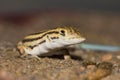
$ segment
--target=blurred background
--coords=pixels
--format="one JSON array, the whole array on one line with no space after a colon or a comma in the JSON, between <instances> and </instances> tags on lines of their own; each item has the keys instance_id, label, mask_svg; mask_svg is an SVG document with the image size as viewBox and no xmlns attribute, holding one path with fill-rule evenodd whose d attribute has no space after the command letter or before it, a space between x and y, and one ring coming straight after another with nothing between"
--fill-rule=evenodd
<instances>
[{"instance_id":1,"label":"blurred background","mask_svg":"<svg viewBox=\"0 0 120 80\"><path fill-rule=\"evenodd\" d=\"M95 43L107 44L118 45L120 40L120 35L119 37L120 31L120 0L23 0L0 0L0 40L5 41L13 42L15 43L22 39L22 38L28 34L36 32L39 32L43 30L65 25L71 25L77 27L83 35L87 38L86 42Z\"/></svg>"}]
</instances>

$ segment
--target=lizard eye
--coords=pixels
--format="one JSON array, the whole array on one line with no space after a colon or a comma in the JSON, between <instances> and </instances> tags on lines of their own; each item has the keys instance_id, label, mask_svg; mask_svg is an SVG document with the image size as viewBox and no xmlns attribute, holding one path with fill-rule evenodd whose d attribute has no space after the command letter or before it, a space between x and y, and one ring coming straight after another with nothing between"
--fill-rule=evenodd
<instances>
[{"instance_id":1,"label":"lizard eye","mask_svg":"<svg viewBox=\"0 0 120 80\"><path fill-rule=\"evenodd\" d=\"M66 32L64 30L60 30L62 31L60 32L64 34Z\"/></svg>"},{"instance_id":2,"label":"lizard eye","mask_svg":"<svg viewBox=\"0 0 120 80\"><path fill-rule=\"evenodd\" d=\"M65 31L63 30L59 31L62 33L59 33L63 36L65 36Z\"/></svg>"}]
</instances>

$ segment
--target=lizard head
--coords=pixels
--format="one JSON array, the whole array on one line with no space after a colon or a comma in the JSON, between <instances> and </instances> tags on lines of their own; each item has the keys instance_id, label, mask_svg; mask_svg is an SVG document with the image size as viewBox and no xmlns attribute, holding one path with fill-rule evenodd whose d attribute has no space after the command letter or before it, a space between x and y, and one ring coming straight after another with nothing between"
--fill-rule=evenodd
<instances>
[{"instance_id":1,"label":"lizard head","mask_svg":"<svg viewBox=\"0 0 120 80\"><path fill-rule=\"evenodd\" d=\"M58 27L57 30L59 33L59 38L62 44L63 43L66 45L76 44L81 42L85 40L84 36L83 38L82 36L78 30L73 27Z\"/></svg>"}]
</instances>

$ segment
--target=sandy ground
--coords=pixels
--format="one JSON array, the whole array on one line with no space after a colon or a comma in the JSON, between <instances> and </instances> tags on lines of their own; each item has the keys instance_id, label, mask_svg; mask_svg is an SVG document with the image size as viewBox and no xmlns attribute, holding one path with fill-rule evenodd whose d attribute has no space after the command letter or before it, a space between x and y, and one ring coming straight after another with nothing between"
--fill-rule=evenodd
<instances>
[{"instance_id":1,"label":"sandy ground","mask_svg":"<svg viewBox=\"0 0 120 80\"><path fill-rule=\"evenodd\" d=\"M15 49L13 45L13 44L6 42L1 42L0 47L0 64L0 80L38 80L42 79L43 80L62 80L60 79L69 80L107 80L114 80L112 79L119 80L120 78L120 56L118 51L118 53L114 53L96 52L89 51L87 52L85 51L83 52L79 50L77 50L76 49L75 54L79 54L78 56L82 55L83 60L72 59L66 60L57 58L47 58L49 57L42 58L39 60L35 58L19 58L18 52ZM4 44L4 48L3 46Z\"/></svg>"},{"instance_id":2,"label":"sandy ground","mask_svg":"<svg viewBox=\"0 0 120 80\"><path fill-rule=\"evenodd\" d=\"M48 24L51 26L55 22L55 26L54 24L53 27L54 27L60 23L62 19L60 18L62 16L57 17L53 17L54 19L60 19L56 21L51 22L48 19L48 17L43 17L39 19L31 25L31 27L14 27L17 25L6 24L2 24L0 27L0 34L2 38L1 37L0 46L0 80L63 80L61 79L66 80L120 80L120 52L106 52L94 51L74 50L76 51L72 52L72 55L77 55L78 57L82 57L82 60L75 59L71 59L67 60L61 59L57 57L45 57L40 59L42 60L38 60L34 58L19 58L19 55L15 48L16 43L25 35L34 31L36 31L40 29L47 28L45 29L51 28L49 27L43 27L46 26ZM94 18L93 22L96 21L96 27L99 23L100 24L99 21L102 21L103 19L99 17L101 16L105 19L110 21L106 22L104 26L100 25L99 26L98 28L88 27L78 27L83 34L87 37L87 41L85 42L90 42L107 44L116 45L120 44L119 41L119 36L115 33L119 33L117 29L118 27L116 29L116 32L112 32L115 31L115 29L113 27L107 27L106 25L110 23L113 19L116 20L116 24L119 24L117 23L118 17L117 19L116 15L110 15L113 17L107 18L109 17L106 18L104 14L98 14L95 16L94 17L92 13L91 15L92 17L89 16L90 21L91 21L93 20L90 20ZM38 20L39 25L45 25L42 27L32 27L33 25L37 23ZM76 18L76 23L85 23L80 20ZM83 19L84 18L87 20L86 15L88 16L88 14L85 15L84 13ZM87 23L92 24L92 23L89 23L89 21L86 21L86 22ZM6 27L10 25L12 27ZM109 28L109 30L107 30L107 28ZM97 22L96 20L98 20L98 22ZM63 20L62 24L64 22ZM115 23L114 20L113 23ZM112 30L114 31L110 31L110 30ZM113 35L115 35L117 36L113 36ZM2 35L4 34L5 36ZM40 20L40 24L39 22Z\"/></svg>"}]
</instances>

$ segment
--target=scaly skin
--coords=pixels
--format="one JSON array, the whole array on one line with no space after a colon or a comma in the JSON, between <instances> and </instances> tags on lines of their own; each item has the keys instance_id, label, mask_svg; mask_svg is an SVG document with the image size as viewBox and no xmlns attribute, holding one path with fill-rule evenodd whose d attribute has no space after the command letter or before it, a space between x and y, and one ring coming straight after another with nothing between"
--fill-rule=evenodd
<instances>
[{"instance_id":1,"label":"scaly skin","mask_svg":"<svg viewBox=\"0 0 120 80\"><path fill-rule=\"evenodd\" d=\"M22 56L30 54L30 55L34 56L38 56L38 55L40 56L46 54L53 55L53 53L49 53L55 50L60 50L58 49L66 48L67 46L79 43L85 40L85 38L81 36L80 32L75 29L74 27L66 26L64 27L59 27L52 29L36 33L31 34L25 37L22 41L18 42L17 48L19 52L21 55Z\"/></svg>"}]
</instances>

